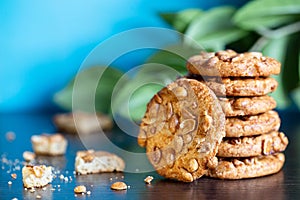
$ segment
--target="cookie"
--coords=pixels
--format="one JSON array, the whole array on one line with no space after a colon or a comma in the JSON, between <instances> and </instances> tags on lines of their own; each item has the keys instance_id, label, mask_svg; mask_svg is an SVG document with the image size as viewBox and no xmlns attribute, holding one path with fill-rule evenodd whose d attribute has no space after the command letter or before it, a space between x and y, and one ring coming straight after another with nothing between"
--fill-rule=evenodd
<instances>
[{"instance_id":1,"label":"cookie","mask_svg":"<svg viewBox=\"0 0 300 200\"><path fill-rule=\"evenodd\" d=\"M104 151L99 151L90 150L86 151L78 151L75 160L75 170L77 173L84 174L89 174L105 172L123 171L125 168L125 163L123 159L116 155L115 154Z\"/></svg>"},{"instance_id":2,"label":"cookie","mask_svg":"<svg viewBox=\"0 0 300 200\"><path fill-rule=\"evenodd\" d=\"M266 133L273 131L277 131L279 130L281 121L277 112L273 110L271 110L264 113L256 115L246 116L236 117L232 117L226 118L226 137L232 137L251 136L258 135Z\"/></svg>"},{"instance_id":3,"label":"cookie","mask_svg":"<svg viewBox=\"0 0 300 200\"><path fill-rule=\"evenodd\" d=\"M222 179L235 179L252 178L264 176L276 173L280 171L283 166L285 161L285 157L283 153L279 153L274 155L263 156L248 158L220 158L216 163L216 165L208 169L207 176Z\"/></svg>"},{"instance_id":4,"label":"cookie","mask_svg":"<svg viewBox=\"0 0 300 200\"><path fill-rule=\"evenodd\" d=\"M266 112L275 108L276 106L276 102L272 97L265 95L266 96L250 97L241 97L237 98L229 97L228 98L224 97L220 97L219 100L220 103L227 118L228 117L243 116L250 115L254 115Z\"/></svg>"},{"instance_id":5,"label":"cookie","mask_svg":"<svg viewBox=\"0 0 300 200\"><path fill-rule=\"evenodd\" d=\"M54 156L63 155L65 154L68 142L67 141L63 135L59 134L42 134L40 135L34 135L31 137L31 141L33 149L35 153L35 154L42 155Z\"/></svg>"},{"instance_id":6,"label":"cookie","mask_svg":"<svg viewBox=\"0 0 300 200\"><path fill-rule=\"evenodd\" d=\"M75 111L77 112L61 114L56 114L53 119L54 123L58 130L69 133L74 133L87 134L99 132L104 131L111 130L113 126L113 122L111 118L103 114L99 113L90 113L79 111Z\"/></svg>"},{"instance_id":7,"label":"cookie","mask_svg":"<svg viewBox=\"0 0 300 200\"><path fill-rule=\"evenodd\" d=\"M51 183L53 179L52 168L51 166L39 165L33 166L29 165L22 167L22 179L24 187L28 188L41 187L45 186L50 183Z\"/></svg>"},{"instance_id":8,"label":"cookie","mask_svg":"<svg viewBox=\"0 0 300 200\"><path fill-rule=\"evenodd\" d=\"M217 148L222 139L225 135L225 116L214 93L204 84L196 80L183 78L180 78L166 86L151 99L147 106L147 110L140 124L140 131L138 137L138 142L141 146L146 147L146 152L149 160L158 173L164 177L186 182L191 182L204 175L208 161L217 154Z\"/></svg>"},{"instance_id":9,"label":"cookie","mask_svg":"<svg viewBox=\"0 0 300 200\"><path fill-rule=\"evenodd\" d=\"M204 77L192 75L189 76L189 78L195 78L195 79L203 81L208 87L214 91L217 96L241 96L245 97L258 96L262 96L272 92L276 90L278 83L274 78L268 77L264 78L260 77L252 78L240 78L232 77L228 78L212 77Z\"/></svg>"},{"instance_id":10,"label":"cookie","mask_svg":"<svg viewBox=\"0 0 300 200\"><path fill-rule=\"evenodd\" d=\"M276 60L272 58L263 56L260 52L248 52L239 54L232 50L225 50L227 51L211 52L202 52L198 55L193 56L188 59L187 66L189 73L194 74L205 76L230 77L251 77L268 76L280 73L281 63Z\"/></svg>"},{"instance_id":11,"label":"cookie","mask_svg":"<svg viewBox=\"0 0 300 200\"><path fill-rule=\"evenodd\" d=\"M219 147L218 151L217 156L222 157L249 157L263 155L268 155L284 151L288 144L288 139L283 132L275 132L275 131L270 133L257 136L250 137L228 138L224 138Z\"/></svg>"}]
</instances>

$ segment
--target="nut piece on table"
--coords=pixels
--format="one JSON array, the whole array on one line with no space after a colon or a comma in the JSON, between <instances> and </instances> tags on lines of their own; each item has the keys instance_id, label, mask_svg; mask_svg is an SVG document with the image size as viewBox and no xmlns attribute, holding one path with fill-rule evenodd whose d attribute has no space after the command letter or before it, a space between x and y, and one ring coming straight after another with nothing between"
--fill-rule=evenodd
<instances>
[{"instance_id":1,"label":"nut piece on table","mask_svg":"<svg viewBox=\"0 0 300 200\"><path fill-rule=\"evenodd\" d=\"M35 153L28 151L24 151L23 153L23 157L25 161L29 162L34 160L36 156Z\"/></svg>"},{"instance_id":2,"label":"nut piece on table","mask_svg":"<svg viewBox=\"0 0 300 200\"><path fill-rule=\"evenodd\" d=\"M113 122L111 118L103 114L99 113L93 114L95 113L90 113L79 111L76 112L63 114L59 114L55 115L53 120L58 130L69 133L73 133L88 134L102 131L111 130L113 126Z\"/></svg>"},{"instance_id":3,"label":"nut piece on table","mask_svg":"<svg viewBox=\"0 0 300 200\"><path fill-rule=\"evenodd\" d=\"M67 145L68 143L64 136L60 134L52 134L54 135L46 134L43 134L39 135L33 135L31 138L32 146L34 150L35 153L41 155L46 155L53 156L64 155L66 151Z\"/></svg>"},{"instance_id":4,"label":"nut piece on table","mask_svg":"<svg viewBox=\"0 0 300 200\"><path fill-rule=\"evenodd\" d=\"M51 166L39 165L35 166L27 165L29 166L24 166L22 169L22 174L24 187L28 188L41 187L42 187L52 182L53 179L52 168Z\"/></svg>"},{"instance_id":5,"label":"nut piece on table","mask_svg":"<svg viewBox=\"0 0 300 200\"><path fill-rule=\"evenodd\" d=\"M126 183L122 182L116 182L111 185L111 189L116 190L126 190L127 188L127 187Z\"/></svg>"},{"instance_id":6,"label":"nut piece on table","mask_svg":"<svg viewBox=\"0 0 300 200\"><path fill-rule=\"evenodd\" d=\"M116 155L108 152L103 151L99 151L89 150L87 151L78 151L75 160L75 169L77 173L82 174L86 174L97 173L106 172L123 171L125 167L125 163L123 159Z\"/></svg>"},{"instance_id":7,"label":"nut piece on table","mask_svg":"<svg viewBox=\"0 0 300 200\"><path fill-rule=\"evenodd\" d=\"M147 176L144 180L145 183L150 184L152 183L150 182L154 179L153 176Z\"/></svg>"},{"instance_id":8,"label":"nut piece on table","mask_svg":"<svg viewBox=\"0 0 300 200\"><path fill-rule=\"evenodd\" d=\"M11 176L14 180L15 179L17 178L17 174L16 173L12 173Z\"/></svg>"},{"instance_id":9,"label":"nut piece on table","mask_svg":"<svg viewBox=\"0 0 300 200\"><path fill-rule=\"evenodd\" d=\"M74 193L78 194L85 193L87 192L86 187L83 185L78 185L80 186L76 186L74 189Z\"/></svg>"}]
</instances>

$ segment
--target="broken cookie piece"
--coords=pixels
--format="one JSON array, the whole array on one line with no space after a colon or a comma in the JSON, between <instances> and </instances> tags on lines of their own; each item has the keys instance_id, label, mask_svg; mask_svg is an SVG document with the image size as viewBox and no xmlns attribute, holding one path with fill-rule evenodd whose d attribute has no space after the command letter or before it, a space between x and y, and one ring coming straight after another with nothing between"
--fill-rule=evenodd
<instances>
[{"instance_id":1,"label":"broken cookie piece","mask_svg":"<svg viewBox=\"0 0 300 200\"><path fill-rule=\"evenodd\" d=\"M22 167L23 186L27 188L42 187L52 182L53 176L52 172L52 168L51 166L39 165L35 166L29 165Z\"/></svg>"},{"instance_id":2,"label":"broken cookie piece","mask_svg":"<svg viewBox=\"0 0 300 200\"><path fill-rule=\"evenodd\" d=\"M69 133L74 133L87 134L104 131L111 130L113 126L113 122L111 118L103 114L97 113L90 113L79 111L76 112L63 114L58 114L54 116L54 123L56 126L58 130Z\"/></svg>"},{"instance_id":3,"label":"broken cookie piece","mask_svg":"<svg viewBox=\"0 0 300 200\"><path fill-rule=\"evenodd\" d=\"M125 167L125 163L123 159L116 155L108 152L103 151L99 151L90 150L86 151L78 151L75 160L75 169L77 173L82 174L89 174L105 172L123 171Z\"/></svg>"},{"instance_id":4,"label":"broken cookie piece","mask_svg":"<svg viewBox=\"0 0 300 200\"><path fill-rule=\"evenodd\" d=\"M35 154L42 155L54 156L63 155L65 154L68 142L67 141L63 135L59 134L43 134L39 135L33 135L31 138L32 146L35 153Z\"/></svg>"}]
</instances>

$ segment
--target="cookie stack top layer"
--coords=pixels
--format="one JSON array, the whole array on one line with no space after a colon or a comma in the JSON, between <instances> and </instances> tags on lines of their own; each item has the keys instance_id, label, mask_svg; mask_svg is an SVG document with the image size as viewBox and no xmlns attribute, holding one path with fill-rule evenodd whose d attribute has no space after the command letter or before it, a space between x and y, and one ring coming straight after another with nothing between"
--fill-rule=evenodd
<instances>
[{"instance_id":1,"label":"cookie stack top layer","mask_svg":"<svg viewBox=\"0 0 300 200\"><path fill-rule=\"evenodd\" d=\"M262 54L258 52L248 52L239 54L232 50L224 50L226 51L212 52L202 52L198 55L193 56L188 59L187 67L188 71L192 74L196 74L204 76L231 77L253 77L268 76L280 73L281 63L274 59L269 57L262 56Z\"/></svg>"}]
</instances>

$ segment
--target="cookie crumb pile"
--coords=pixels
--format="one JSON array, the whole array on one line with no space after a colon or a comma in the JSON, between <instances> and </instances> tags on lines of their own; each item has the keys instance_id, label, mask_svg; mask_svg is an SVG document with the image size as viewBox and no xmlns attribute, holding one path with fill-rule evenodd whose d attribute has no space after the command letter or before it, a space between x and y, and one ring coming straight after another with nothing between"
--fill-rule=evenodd
<instances>
[{"instance_id":1,"label":"cookie crumb pile","mask_svg":"<svg viewBox=\"0 0 300 200\"><path fill-rule=\"evenodd\" d=\"M276 101L271 97L267 95L276 90L278 84L276 80L269 76L279 74L281 66L279 62L272 58L264 57L261 53L255 52L248 52L239 54L231 50L227 50L214 53L209 53L203 52L199 55L190 58L188 62L187 67L190 73L189 77L194 78L203 82L215 92L219 99L226 117L226 126L225 124L226 135L219 146L217 155L218 159L217 165L211 167L208 171L208 176L224 179L236 179L257 177L272 174L278 172L282 167L284 163L284 154L280 153L285 150L288 144L288 140L284 133L279 132L280 124L280 119L278 113L273 110L276 106ZM205 72L205 68L214 69L218 76L213 76L210 69L210 74Z\"/></svg>"},{"instance_id":2,"label":"cookie crumb pile","mask_svg":"<svg viewBox=\"0 0 300 200\"><path fill-rule=\"evenodd\" d=\"M272 109L276 108L276 101L267 94L276 90L278 83L272 76L280 73L281 64L273 58L266 57L257 52L248 52L239 54L232 50L215 52L203 52L190 58L187 63L188 75L180 78L169 84L155 95L148 104L146 113L140 125L140 130L137 143L146 148L147 155L151 163L159 174L167 178L175 179L180 181L191 182L205 175L216 178L227 179L237 179L258 177L276 173L282 168L285 160L283 152L288 144L288 140L284 133L279 132L280 120L278 113Z\"/></svg>"}]
</instances>

